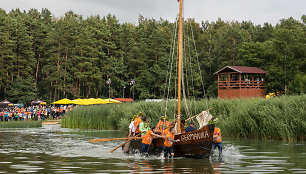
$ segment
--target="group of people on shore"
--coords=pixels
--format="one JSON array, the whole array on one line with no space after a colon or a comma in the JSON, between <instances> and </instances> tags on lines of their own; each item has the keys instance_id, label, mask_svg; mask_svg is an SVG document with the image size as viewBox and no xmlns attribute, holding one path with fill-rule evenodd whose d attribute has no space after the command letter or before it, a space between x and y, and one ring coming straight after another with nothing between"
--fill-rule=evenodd
<instances>
[{"instance_id":1,"label":"group of people on shore","mask_svg":"<svg viewBox=\"0 0 306 174\"><path fill-rule=\"evenodd\" d=\"M49 118L50 116L54 119L57 119L59 116L63 115L67 112L72 109L73 105L65 106L54 107L42 105L34 105L36 106L20 107L10 107L0 110L0 121L23 121L27 120L36 121L40 121Z\"/></svg>"},{"instance_id":2,"label":"group of people on shore","mask_svg":"<svg viewBox=\"0 0 306 174\"><path fill-rule=\"evenodd\" d=\"M156 126L150 127L149 123L149 119L142 113L138 113L140 114L134 116L129 126L129 132L128 137L143 137L141 146L142 152L145 156L148 156L150 146L154 137L165 138L163 149L164 157L170 157L170 158L174 157L173 144L174 142L178 142L181 140L175 138L176 131L174 127L176 123L174 122L170 122L166 120L166 116L162 116ZM222 151L221 132L219 128L215 128L213 138L214 142L212 148L212 152L217 146L219 150L219 155L221 155ZM185 124L185 120L181 120L181 133L186 133L191 132L196 130L194 123L191 121L187 127Z\"/></svg>"}]
</instances>

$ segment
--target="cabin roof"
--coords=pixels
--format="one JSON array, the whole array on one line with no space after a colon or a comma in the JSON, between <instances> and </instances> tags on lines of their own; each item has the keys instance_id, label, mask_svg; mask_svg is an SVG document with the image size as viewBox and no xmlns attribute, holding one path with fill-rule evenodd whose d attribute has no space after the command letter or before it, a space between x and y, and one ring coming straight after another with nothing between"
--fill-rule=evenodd
<instances>
[{"instance_id":1,"label":"cabin roof","mask_svg":"<svg viewBox=\"0 0 306 174\"><path fill-rule=\"evenodd\" d=\"M259 68L255 67L238 66L227 66L214 73L215 74L226 72L237 72L243 74L266 74L266 71L263 70Z\"/></svg>"}]
</instances>

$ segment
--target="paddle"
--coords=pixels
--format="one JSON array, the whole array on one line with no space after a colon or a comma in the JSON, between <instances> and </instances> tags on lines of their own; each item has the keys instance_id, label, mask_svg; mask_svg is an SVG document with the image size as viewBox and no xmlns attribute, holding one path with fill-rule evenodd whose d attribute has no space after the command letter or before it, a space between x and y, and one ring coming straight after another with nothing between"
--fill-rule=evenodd
<instances>
[{"instance_id":1,"label":"paddle","mask_svg":"<svg viewBox=\"0 0 306 174\"><path fill-rule=\"evenodd\" d=\"M123 146L132 140L133 139L130 139L125 142L121 144L117 147L109 152L111 152L111 153L118 149L119 148Z\"/></svg>"},{"instance_id":2,"label":"paddle","mask_svg":"<svg viewBox=\"0 0 306 174\"><path fill-rule=\"evenodd\" d=\"M123 140L138 139L142 139L142 137L131 137L127 138L111 138L97 139L93 139L88 142L102 142L106 141L119 140Z\"/></svg>"}]
</instances>

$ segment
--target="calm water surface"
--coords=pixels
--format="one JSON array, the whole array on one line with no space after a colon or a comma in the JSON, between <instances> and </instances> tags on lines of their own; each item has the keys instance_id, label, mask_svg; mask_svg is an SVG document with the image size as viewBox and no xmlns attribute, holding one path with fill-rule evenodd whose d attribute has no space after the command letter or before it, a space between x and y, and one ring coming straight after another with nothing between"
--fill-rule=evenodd
<instances>
[{"instance_id":1,"label":"calm water surface","mask_svg":"<svg viewBox=\"0 0 306 174\"><path fill-rule=\"evenodd\" d=\"M108 152L125 141L100 142L98 143L89 143L89 139L99 138L120 137L124 137L124 133L116 131L104 131L90 130L86 131L71 129L64 129L57 125L46 125L41 128L29 129L0 129L0 173L306 173L306 147L305 142L293 143L274 141L265 141L247 140L229 139L223 138L223 144L224 148L222 158L216 155L208 159L188 159L184 158L172 159L165 159L161 156L153 156L149 158L142 157L138 154L134 155L126 155L119 149L113 153Z\"/></svg>"}]
</instances>

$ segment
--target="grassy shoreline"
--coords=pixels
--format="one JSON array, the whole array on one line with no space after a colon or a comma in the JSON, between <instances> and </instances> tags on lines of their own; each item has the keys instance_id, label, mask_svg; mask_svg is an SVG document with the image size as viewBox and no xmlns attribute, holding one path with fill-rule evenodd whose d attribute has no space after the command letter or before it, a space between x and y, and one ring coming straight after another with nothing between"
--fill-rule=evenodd
<instances>
[{"instance_id":1,"label":"grassy shoreline","mask_svg":"<svg viewBox=\"0 0 306 174\"><path fill-rule=\"evenodd\" d=\"M208 107L213 109L209 112L220 120L217 126L221 129L223 136L231 137L244 138L272 139L291 140L304 140L306 135L306 113L305 109L306 103L306 95L300 95L296 96L284 96L268 99L261 98L243 99L228 100L218 99L212 99L208 100ZM127 129L133 115L138 112L142 112L150 118L151 125L155 125L159 119L160 115L164 115L161 111L166 102L155 103L157 102L148 102L141 101L139 102L122 104L78 107L72 110L63 118L61 123L62 127L70 128L91 129L106 129L113 130L118 129L123 130ZM206 101L201 100L190 102L192 106L190 110L194 110L194 114L206 109ZM176 103L171 101L168 105L167 115L172 118L175 114ZM186 115L183 104L182 115Z\"/></svg>"},{"instance_id":2,"label":"grassy shoreline","mask_svg":"<svg viewBox=\"0 0 306 174\"><path fill-rule=\"evenodd\" d=\"M42 127L42 121L10 121L8 122L0 122L0 129L3 128L33 128Z\"/></svg>"}]
</instances>

